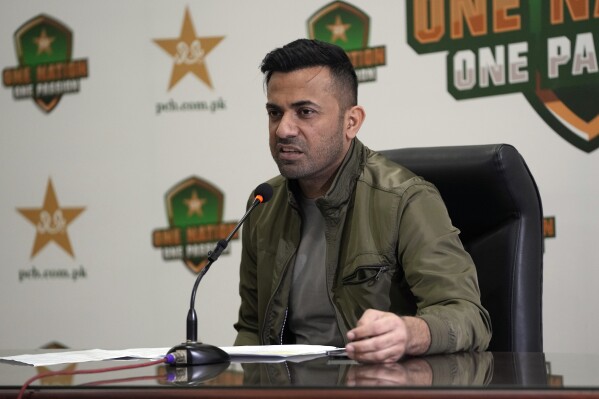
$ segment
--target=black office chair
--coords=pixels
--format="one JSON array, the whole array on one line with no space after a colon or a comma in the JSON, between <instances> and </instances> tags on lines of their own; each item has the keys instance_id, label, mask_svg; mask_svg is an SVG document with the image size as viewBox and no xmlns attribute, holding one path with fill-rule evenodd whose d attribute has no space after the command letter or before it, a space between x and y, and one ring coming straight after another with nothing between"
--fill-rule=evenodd
<instances>
[{"instance_id":1,"label":"black office chair","mask_svg":"<svg viewBox=\"0 0 599 399\"><path fill-rule=\"evenodd\" d=\"M482 304L490 312L494 333L488 350L495 351L524 352L542 352L542 297L543 223L541 199L535 182L523 158L513 146L505 144L486 145L410 148L381 151L389 159L402 165L436 185L444 200L453 223L461 232L460 236L465 248L471 255L477 268Z\"/></svg>"}]
</instances>

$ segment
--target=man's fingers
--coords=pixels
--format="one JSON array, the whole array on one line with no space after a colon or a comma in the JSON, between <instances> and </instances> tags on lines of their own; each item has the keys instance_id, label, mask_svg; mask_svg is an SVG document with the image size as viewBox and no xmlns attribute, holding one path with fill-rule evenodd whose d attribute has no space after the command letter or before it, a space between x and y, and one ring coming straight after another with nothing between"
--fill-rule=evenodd
<instances>
[{"instance_id":1,"label":"man's fingers","mask_svg":"<svg viewBox=\"0 0 599 399\"><path fill-rule=\"evenodd\" d=\"M366 351L364 352L356 350L347 350L347 353L350 358L357 361L367 363L389 363L398 361L403 355L405 350L405 345L394 345L392 346L372 351Z\"/></svg>"},{"instance_id":2,"label":"man's fingers","mask_svg":"<svg viewBox=\"0 0 599 399\"><path fill-rule=\"evenodd\" d=\"M348 345L353 350L357 352L372 352L397 345L405 345L407 338L404 330L400 329L386 329L387 326L383 326L386 328L373 329L371 336L367 337L363 339L350 342Z\"/></svg>"},{"instance_id":3,"label":"man's fingers","mask_svg":"<svg viewBox=\"0 0 599 399\"><path fill-rule=\"evenodd\" d=\"M346 350L349 357L354 360L365 363L384 363L395 362L401 358L405 352L406 348L406 342L405 335L395 332L359 341L353 342L347 345Z\"/></svg>"},{"instance_id":4,"label":"man's fingers","mask_svg":"<svg viewBox=\"0 0 599 399\"><path fill-rule=\"evenodd\" d=\"M358 325L363 324L367 324L376 320L382 317L384 317L385 313L381 311L373 309L367 309L363 314L359 321L358 320Z\"/></svg>"},{"instance_id":5,"label":"man's fingers","mask_svg":"<svg viewBox=\"0 0 599 399\"><path fill-rule=\"evenodd\" d=\"M357 341L366 339L370 337L377 337L399 329L402 330L403 323L400 318L393 314L389 313L372 310L367 310L359 321L357 327L348 332L348 337L349 341Z\"/></svg>"},{"instance_id":6,"label":"man's fingers","mask_svg":"<svg viewBox=\"0 0 599 399\"><path fill-rule=\"evenodd\" d=\"M408 338L408 334L406 326L403 320L398 316L392 313L376 311L366 311L360 321L359 326L347 333L350 341L345 347L349 357L360 362L381 363L395 362L401 358L405 352Z\"/></svg>"}]
</instances>

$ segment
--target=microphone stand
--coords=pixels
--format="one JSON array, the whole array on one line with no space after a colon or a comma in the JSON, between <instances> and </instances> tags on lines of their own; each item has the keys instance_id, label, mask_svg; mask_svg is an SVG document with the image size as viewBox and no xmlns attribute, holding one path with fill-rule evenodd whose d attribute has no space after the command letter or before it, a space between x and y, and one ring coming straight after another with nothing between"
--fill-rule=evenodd
<instances>
[{"instance_id":1,"label":"microphone stand","mask_svg":"<svg viewBox=\"0 0 599 399\"><path fill-rule=\"evenodd\" d=\"M172 348L167 353L175 355L175 365L199 365L230 362L230 356L223 350L215 346L202 343L197 341L197 315L195 309L195 299L198 286L200 282L211 266L219 257L226 248L230 240L238 230L249 215L258 205L264 201L261 196L257 196L253 203L230 234L225 239L218 241L214 250L208 253L208 262L198 275L194 284L187 319L187 341Z\"/></svg>"}]
</instances>

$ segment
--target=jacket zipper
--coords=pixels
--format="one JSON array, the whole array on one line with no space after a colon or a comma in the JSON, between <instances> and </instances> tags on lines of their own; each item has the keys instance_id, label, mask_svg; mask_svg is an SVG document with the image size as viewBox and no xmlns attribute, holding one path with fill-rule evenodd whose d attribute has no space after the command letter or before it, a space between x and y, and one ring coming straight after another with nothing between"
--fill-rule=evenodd
<instances>
[{"instance_id":1,"label":"jacket zipper","mask_svg":"<svg viewBox=\"0 0 599 399\"><path fill-rule=\"evenodd\" d=\"M268 335L268 331L267 327L269 323L268 317L270 316L272 303L274 297L275 297L279 290L285 275L289 266L290 259L294 256L296 251L294 250L290 256L287 260L283 271L281 275L281 279L279 279L277 286L270 298L266 308L265 315L267 315L264 320L262 326L262 333L260 338L264 345L268 344L268 341L263 338L265 338L264 334ZM284 327L286 323L288 307L285 308L285 314L283 322L283 326L281 330L281 337L280 342L283 343L282 332Z\"/></svg>"},{"instance_id":2,"label":"jacket zipper","mask_svg":"<svg viewBox=\"0 0 599 399\"><path fill-rule=\"evenodd\" d=\"M284 331L287 319L288 313L288 307L286 307L284 315L284 317L282 325L280 332L280 345L283 345L284 340L283 339Z\"/></svg>"},{"instance_id":3,"label":"jacket zipper","mask_svg":"<svg viewBox=\"0 0 599 399\"><path fill-rule=\"evenodd\" d=\"M381 266L374 278L374 281L378 281L380 277L380 275L388 270L388 267L386 266Z\"/></svg>"},{"instance_id":4,"label":"jacket zipper","mask_svg":"<svg viewBox=\"0 0 599 399\"><path fill-rule=\"evenodd\" d=\"M378 266L371 265L369 266L363 266L359 267L349 276L345 277L341 282L345 285L356 285L368 283L370 286L380 279L381 275L389 270L389 267L384 265ZM374 276L357 281L351 281L357 275L360 270L376 270L376 274Z\"/></svg>"}]
</instances>

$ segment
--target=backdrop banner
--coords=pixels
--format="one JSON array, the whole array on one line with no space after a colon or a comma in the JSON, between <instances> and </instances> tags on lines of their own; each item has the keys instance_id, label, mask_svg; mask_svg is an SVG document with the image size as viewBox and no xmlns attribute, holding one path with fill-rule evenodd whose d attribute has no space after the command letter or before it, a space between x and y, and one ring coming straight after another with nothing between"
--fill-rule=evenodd
<instances>
[{"instance_id":1,"label":"backdrop banner","mask_svg":"<svg viewBox=\"0 0 599 399\"><path fill-rule=\"evenodd\" d=\"M373 150L427 146L509 143L517 147L529 166L541 191L545 220L544 295L544 345L547 352L599 352L599 318L591 317L599 300L599 252L593 249L599 235L598 209L599 133L599 7L591 1L438 1L206 0L198 2L175 0L30 0L0 2L0 131L0 347L30 349L56 342L71 348L169 347L185 339L185 321L193 282L217 241L227 236L244 213L250 193L260 183L279 174L269 152L264 82L258 66L267 52L298 38L312 38L338 44L348 53L360 78L359 101L368 114L358 137ZM239 302L238 290L241 243L238 233L199 286L196 305L200 340L215 345L232 346Z\"/></svg>"}]
</instances>

